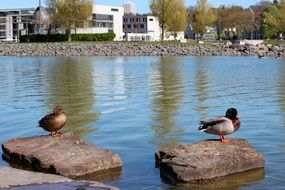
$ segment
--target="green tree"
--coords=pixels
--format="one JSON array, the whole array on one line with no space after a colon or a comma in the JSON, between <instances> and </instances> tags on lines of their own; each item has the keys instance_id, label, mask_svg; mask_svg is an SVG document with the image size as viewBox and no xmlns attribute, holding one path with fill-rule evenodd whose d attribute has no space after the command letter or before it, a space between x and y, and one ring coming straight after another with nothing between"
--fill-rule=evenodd
<instances>
[{"instance_id":1,"label":"green tree","mask_svg":"<svg viewBox=\"0 0 285 190\"><path fill-rule=\"evenodd\" d=\"M170 18L171 14L172 14L171 10L171 4L172 0L151 0L150 4L150 8L152 12L152 14L158 18L162 33L161 37L161 41L165 40L164 39L164 35L167 23Z\"/></svg>"},{"instance_id":2,"label":"green tree","mask_svg":"<svg viewBox=\"0 0 285 190\"><path fill-rule=\"evenodd\" d=\"M251 4L250 9L253 15L253 23L251 24L254 29L254 31L260 32L263 24L264 19L263 18L263 13L266 9L268 7L273 3L270 1L261 1L259 2L254 5L252 5ZM262 37L260 36L254 36L257 38Z\"/></svg>"},{"instance_id":3,"label":"green tree","mask_svg":"<svg viewBox=\"0 0 285 190\"><path fill-rule=\"evenodd\" d=\"M169 28L174 29L175 27L176 26L182 29L183 29L184 15L184 8L186 13L186 9L184 4L184 0L151 0L150 5L150 9L153 15L157 17L158 19L162 34L161 35L161 42L162 40L163 42L164 38L165 29ZM179 24L174 22L181 18L182 21L178 21L181 23ZM175 26L172 25L176 24L175 25ZM186 16L185 19L186 21Z\"/></svg>"},{"instance_id":4,"label":"green tree","mask_svg":"<svg viewBox=\"0 0 285 190\"><path fill-rule=\"evenodd\" d=\"M194 32L197 34L202 35L207 31L207 26L212 26L216 20L216 14L213 10L211 6L208 4L207 0L198 0L198 4L196 8L195 7L194 12L193 17L194 15L193 22L194 22L193 25Z\"/></svg>"},{"instance_id":5,"label":"green tree","mask_svg":"<svg viewBox=\"0 0 285 190\"><path fill-rule=\"evenodd\" d=\"M172 31L176 39L177 35L177 32L185 30L187 25L187 18L185 2L184 0L173 0L171 4L171 9L174 11L171 11L172 13L170 17L170 19L168 19L166 23L168 31Z\"/></svg>"},{"instance_id":6,"label":"green tree","mask_svg":"<svg viewBox=\"0 0 285 190\"><path fill-rule=\"evenodd\" d=\"M216 23L218 30L218 35L224 34L226 38L231 38L234 36L239 37L240 34L245 31L248 32L253 31L255 28L255 14L252 9L243 9L243 8L239 6L223 7L225 6L221 7L217 10L217 19ZM229 31L235 28L236 30L234 33Z\"/></svg>"},{"instance_id":7,"label":"green tree","mask_svg":"<svg viewBox=\"0 0 285 190\"><path fill-rule=\"evenodd\" d=\"M71 41L71 30L80 27L82 27L88 23L88 19L90 19L92 15L92 7L93 5L92 0L46 0L46 3L48 7L51 12L51 18L54 24L66 30L66 31L68 35L68 41Z\"/></svg>"},{"instance_id":8,"label":"green tree","mask_svg":"<svg viewBox=\"0 0 285 190\"><path fill-rule=\"evenodd\" d=\"M272 36L277 34L278 33L280 34L285 33L285 7L281 5L282 6L271 5L273 6L269 6L264 13L264 27L263 25L264 32L267 36L268 37L272 37Z\"/></svg>"}]
</instances>

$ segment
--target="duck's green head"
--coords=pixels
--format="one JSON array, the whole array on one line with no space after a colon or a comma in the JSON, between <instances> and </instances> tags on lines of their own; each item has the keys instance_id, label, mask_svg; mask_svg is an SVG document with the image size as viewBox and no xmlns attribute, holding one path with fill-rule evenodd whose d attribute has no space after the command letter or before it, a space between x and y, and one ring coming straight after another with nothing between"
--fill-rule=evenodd
<instances>
[{"instance_id":1,"label":"duck's green head","mask_svg":"<svg viewBox=\"0 0 285 190\"><path fill-rule=\"evenodd\" d=\"M238 113L236 109L234 108L230 108L226 111L226 115L225 116L230 119L234 119L237 115Z\"/></svg>"}]
</instances>

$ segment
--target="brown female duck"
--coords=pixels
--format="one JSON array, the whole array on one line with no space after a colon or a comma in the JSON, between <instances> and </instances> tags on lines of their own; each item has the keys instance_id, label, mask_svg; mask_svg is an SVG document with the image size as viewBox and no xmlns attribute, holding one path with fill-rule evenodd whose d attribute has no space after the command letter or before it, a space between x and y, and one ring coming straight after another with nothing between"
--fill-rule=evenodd
<instances>
[{"instance_id":1,"label":"brown female duck","mask_svg":"<svg viewBox=\"0 0 285 190\"><path fill-rule=\"evenodd\" d=\"M49 114L42 118L39 122L39 127L40 127L51 133L52 136L57 136L61 134L61 133L57 131L62 128L65 124L67 120L67 118L62 107L61 106L57 106L53 109L53 113Z\"/></svg>"}]
</instances>

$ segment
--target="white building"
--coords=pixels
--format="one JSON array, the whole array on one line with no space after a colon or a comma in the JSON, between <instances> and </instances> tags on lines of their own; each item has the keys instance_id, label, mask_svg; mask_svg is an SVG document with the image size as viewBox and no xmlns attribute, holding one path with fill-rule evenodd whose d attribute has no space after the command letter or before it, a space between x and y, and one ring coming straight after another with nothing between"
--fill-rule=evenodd
<instances>
[{"instance_id":1,"label":"white building","mask_svg":"<svg viewBox=\"0 0 285 190\"><path fill-rule=\"evenodd\" d=\"M32 23L33 21L34 9L30 8L32 9L1 9L0 12L0 40L3 41L17 41L21 35L25 35L30 33L33 32Z\"/></svg>"},{"instance_id":2,"label":"white building","mask_svg":"<svg viewBox=\"0 0 285 190\"><path fill-rule=\"evenodd\" d=\"M128 15L124 15L123 20L123 30L125 34L125 39L128 41L156 41L160 39L160 28L159 23L156 17L147 15L134 15L130 14Z\"/></svg>"},{"instance_id":3,"label":"white building","mask_svg":"<svg viewBox=\"0 0 285 190\"><path fill-rule=\"evenodd\" d=\"M158 19L158 18L153 16L147 15L141 15L125 14L123 18L123 30L125 34L124 38L128 41L157 41L161 40L161 34L162 34ZM175 40L174 36L171 32L167 31L166 31L164 35L164 40ZM177 35L176 40L180 40L184 39L184 32L178 32Z\"/></svg>"},{"instance_id":4,"label":"white building","mask_svg":"<svg viewBox=\"0 0 285 190\"><path fill-rule=\"evenodd\" d=\"M136 15L136 4L129 0L125 2L123 6L124 8L124 13L127 14L131 14Z\"/></svg>"},{"instance_id":5,"label":"white building","mask_svg":"<svg viewBox=\"0 0 285 190\"><path fill-rule=\"evenodd\" d=\"M118 41L122 40L124 35L122 27L123 23L124 8L122 7L118 7L108 6L93 4L92 22L92 26L90 27L84 28L80 28L76 29L76 34L77 33L103 33L114 32L116 35L115 40ZM75 33L75 31L72 31L72 33Z\"/></svg>"}]
</instances>

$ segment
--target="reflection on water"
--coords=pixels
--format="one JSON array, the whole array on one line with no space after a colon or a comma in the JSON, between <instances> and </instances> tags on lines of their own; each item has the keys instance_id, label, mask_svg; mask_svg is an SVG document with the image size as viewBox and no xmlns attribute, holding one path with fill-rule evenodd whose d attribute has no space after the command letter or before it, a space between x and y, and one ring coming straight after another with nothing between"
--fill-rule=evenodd
<instances>
[{"instance_id":1,"label":"reflection on water","mask_svg":"<svg viewBox=\"0 0 285 190\"><path fill-rule=\"evenodd\" d=\"M96 179L117 186L122 189L265 189L283 187L285 171L285 73L285 59L257 59L253 57L0 57L0 144L13 138L47 134L47 132L36 127L40 118L49 112L57 105L62 105L68 117L68 122L63 130L71 131L84 138L87 142L118 153L123 161L122 171L114 172L109 175L89 176L88 179ZM194 142L217 137L207 134L197 132L199 120L215 117L224 114L228 107L237 107L242 121L241 129L228 138L246 138L265 158L265 171L255 172L248 172L243 175L237 175L225 179L218 183L199 185L171 184L161 181L159 170L154 168L154 153L162 146ZM5 161L0 160L0 165L8 165Z\"/></svg>"},{"instance_id":2,"label":"reflection on water","mask_svg":"<svg viewBox=\"0 0 285 190\"><path fill-rule=\"evenodd\" d=\"M280 77L279 78L280 82L278 83L279 85L279 100L280 110L282 114L283 112L283 126L285 126L285 73L284 75L285 71L285 65L283 65L279 67L280 74L279 75Z\"/></svg>"},{"instance_id":3,"label":"reflection on water","mask_svg":"<svg viewBox=\"0 0 285 190\"><path fill-rule=\"evenodd\" d=\"M88 174L74 179L81 180L98 181L117 181L119 180L122 173L122 168L120 167L118 168L114 168L107 170L105 170L93 173L94 174Z\"/></svg>"},{"instance_id":4,"label":"reflection on water","mask_svg":"<svg viewBox=\"0 0 285 190\"><path fill-rule=\"evenodd\" d=\"M210 98L209 96L210 80L208 74L207 65L209 58L205 57L201 57L203 58L197 59L197 60L196 66L197 64L195 75L196 82L195 82L197 93L198 104L196 108L196 109L200 116L200 119L201 121L207 119L206 115L207 111L209 108L209 106L203 104Z\"/></svg>"},{"instance_id":5,"label":"reflection on water","mask_svg":"<svg viewBox=\"0 0 285 190\"><path fill-rule=\"evenodd\" d=\"M89 124L100 118L100 113L94 113L92 108L96 105L95 94L93 87L96 78L92 78L92 74L93 70L90 58L81 58L80 60L77 58L63 58L58 60L56 63L48 65L42 65L42 75L45 76L42 84L47 91L45 99L45 103L51 111L56 105L60 105L64 108L65 112L68 117L68 121L65 127L68 131L71 131L80 136L84 136L89 133L93 132L97 129L94 126Z\"/></svg>"},{"instance_id":6,"label":"reflection on water","mask_svg":"<svg viewBox=\"0 0 285 190\"><path fill-rule=\"evenodd\" d=\"M182 137L174 134L183 131L175 122L175 117L178 113L179 108L182 101L181 101L184 95L183 92L183 79L181 74L177 68L177 62L176 57L161 57L158 64L156 68L153 68L152 72L150 76L150 84L152 89L153 95L153 99L152 103L153 105L154 119L154 123L151 127L155 134L154 138L152 139L151 143L158 145L176 144L180 141Z\"/></svg>"},{"instance_id":7,"label":"reflection on water","mask_svg":"<svg viewBox=\"0 0 285 190\"><path fill-rule=\"evenodd\" d=\"M202 184L175 184L178 185L174 188L169 188L169 190L171 189L182 190L207 190L211 189L212 190L231 189L239 189L239 187L246 185L263 180L265 175L264 176L265 172L264 169L258 169L254 170L251 170L246 172L235 174L228 176L222 178L216 181L208 183Z\"/></svg>"}]
</instances>

